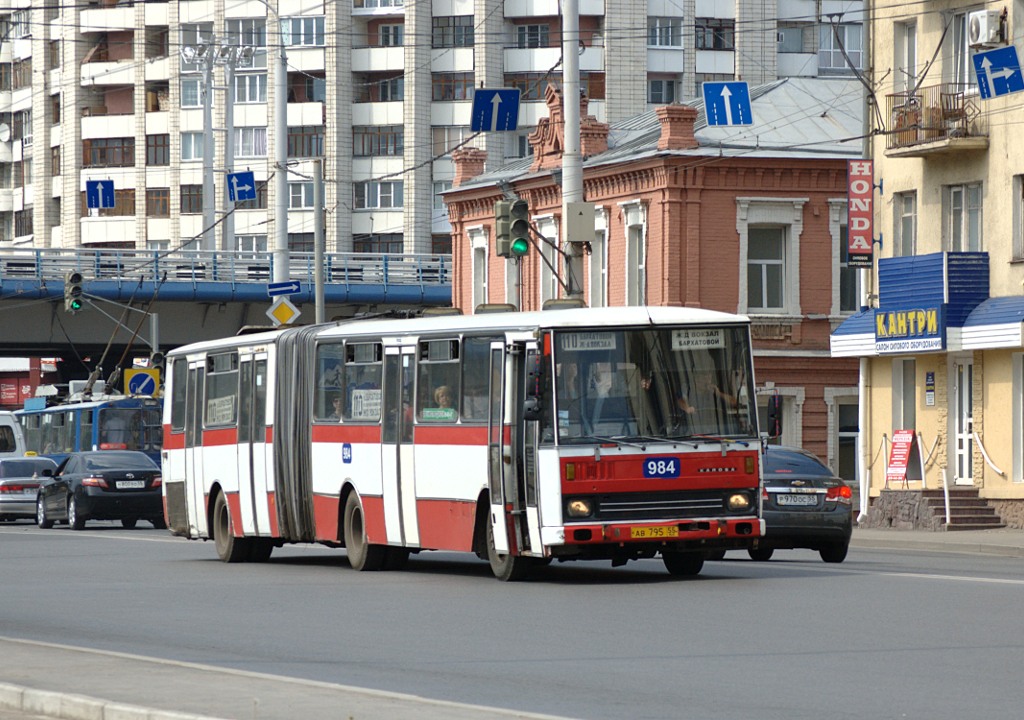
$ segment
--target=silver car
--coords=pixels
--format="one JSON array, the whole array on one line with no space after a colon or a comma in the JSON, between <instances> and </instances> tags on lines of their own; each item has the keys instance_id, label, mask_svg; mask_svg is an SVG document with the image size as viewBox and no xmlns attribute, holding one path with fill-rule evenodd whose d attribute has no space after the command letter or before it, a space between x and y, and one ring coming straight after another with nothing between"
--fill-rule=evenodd
<instances>
[{"instance_id":1,"label":"silver car","mask_svg":"<svg viewBox=\"0 0 1024 720\"><path fill-rule=\"evenodd\" d=\"M36 515L36 500L39 486L51 478L57 467L56 463L49 458L28 456L0 458L0 521L7 521L22 518L34 519Z\"/></svg>"}]
</instances>

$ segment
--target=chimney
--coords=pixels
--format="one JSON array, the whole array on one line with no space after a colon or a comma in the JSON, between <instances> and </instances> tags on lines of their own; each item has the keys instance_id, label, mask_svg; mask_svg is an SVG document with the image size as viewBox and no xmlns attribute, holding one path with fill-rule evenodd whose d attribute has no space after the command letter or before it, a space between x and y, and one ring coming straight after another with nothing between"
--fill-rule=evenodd
<instances>
[{"instance_id":1,"label":"chimney","mask_svg":"<svg viewBox=\"0 0 1024 720\"><path fill-rule=\"evenodd\" d=\"M455 176L453 182L453 187L458 187L483 173L488 152L475 147L468 146L454 150L451 155L455 165Z\"/></svg>"},{"instance_id":2,"label":"chimney","mask_svg":"<svg viewBox=\"0 0 1024 720\"><path fill-rule=\"evenodd\" d=\"M694 134L694 126L698 113L696 109L687 105L672 104L656 107L656 113L661 126L661 132L657 148L661 150L678 150L693 149L699 146Z\"/></svg>"}]
</instances>

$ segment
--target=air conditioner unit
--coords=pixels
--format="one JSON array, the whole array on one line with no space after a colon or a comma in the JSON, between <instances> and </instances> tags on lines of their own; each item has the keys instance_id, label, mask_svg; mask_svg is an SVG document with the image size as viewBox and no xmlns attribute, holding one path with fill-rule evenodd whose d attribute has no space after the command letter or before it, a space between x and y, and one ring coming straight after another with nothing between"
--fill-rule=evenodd
<instances>
[{"instance_id":1,"label":"air conditioner unit","mask_svg":"<svg viewBox=\"0 0 1024 720\"><path fill-rule=\"evenodd\" d=\"M970 47L993 47L1001 44L1000 12L996 10L983 10L970 13L968 17L968 39Z\"/></svg>"}]
</instances>

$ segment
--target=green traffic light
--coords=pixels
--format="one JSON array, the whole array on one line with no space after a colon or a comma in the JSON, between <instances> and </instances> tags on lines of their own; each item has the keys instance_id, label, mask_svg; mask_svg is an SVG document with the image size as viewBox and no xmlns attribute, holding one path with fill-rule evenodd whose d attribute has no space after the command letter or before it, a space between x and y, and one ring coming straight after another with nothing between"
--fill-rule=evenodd
<instances>
[{"instance_id":1,"label":"green traffic light","mask_svg":"<svg viewBox=\"0 0 1024 720\"><path fill-rule=\"evenodd\" d=\"M78 298L74 298L69 301L69 306L72 311L77 311L82 309L83 305L82 301Z\"/></svg>"},{"instance_id":2,"label":"green traffic light","mask_svg":"<svg viewBox=\"0 0 1024 720\"><path fill-rule=\"evenodd\" d=\"M523 237L517 237L511 244L511 252L514 257L523 257L529 252L529 245L527 239Z\"/></svg>"}]
</instances>

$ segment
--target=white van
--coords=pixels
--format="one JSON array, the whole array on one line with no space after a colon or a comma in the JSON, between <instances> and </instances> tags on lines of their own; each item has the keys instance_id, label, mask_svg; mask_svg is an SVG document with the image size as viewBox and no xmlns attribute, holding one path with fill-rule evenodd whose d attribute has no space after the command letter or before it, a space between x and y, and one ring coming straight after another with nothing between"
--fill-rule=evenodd
<instances>
[{"instance_id":1,"label":"white van","mask_svg":"<svg viewBox=\"0 0 1024 720\"><path fill-rule=\"evenodd\" d=\"M0 457L22 457L25 453L25 443L21 427L14 413L9 411L0 411Z\"/></svg>"}]
</instances>

